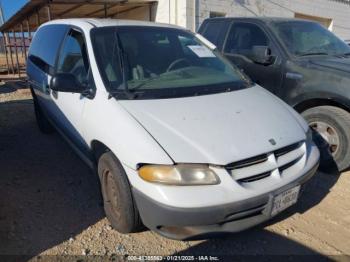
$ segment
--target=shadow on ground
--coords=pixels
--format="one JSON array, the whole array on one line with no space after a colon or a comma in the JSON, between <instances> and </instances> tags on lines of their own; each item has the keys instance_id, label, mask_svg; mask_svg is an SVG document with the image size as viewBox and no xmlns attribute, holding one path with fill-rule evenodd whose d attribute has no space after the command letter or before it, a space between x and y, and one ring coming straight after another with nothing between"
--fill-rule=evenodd
<instances>
[{"instance_id":1,"label":"shadow on ground","mask_svg":"<svg viewBox=\"0 0 350 262\"><path fill-rule=\"evenodd\" d=\"M0 103L0 244L0 254L35 255L66 240L78 234L104 217L98 179L83 163L58 134L50 135L44 135L39 132L34 119L32 99L12 102Z\"/></svg>"},{"instance_id":2,"label":"shadow on ground","mask_svg":"<svg viewBox=\"0 0 350 262\"><path fill-rule=\"evenodd\" d=\"M27 85L26 81L21 81L15 80L17 81L8 81L2 85L0 85L0 94L4 94L16 92L18 90L23 89L27 89Z\"/></svg>"},{"instance_id":3,"label":"shadow on ground","mask_svg":"<svg viewBox=\"0 0 350 262\"><path fill-rule=\"evenodd\" d=\"M56 134L47 136L40 133L35 123L32 99L12 102L0 103L0 254L36 255L75 236L104 217L98 179L83 163L63 140L60 136ZM177 255L195 254L218 255L251 254L293 254L316 255L316 252L288 238L263 229L264 226L277 222L296 212L303 212L316 205L327 195L330 189L337 181L337 176L319 173L309 183L300 202L282 215L264 225L241 233L229 235L221 238L208 240L177 253Z\"/></svg>"},{"instance_id":4,"label":"shadow on ground","mask_svg":"<svg viewBox=\"0 0 350 262\"><path fill-rule=\"evenodd\" d=\"M259 227L254 229L249 230L239 233L205 241L197 245L173 254L175 256L182 256L211 257L217 257L221 261L299 261L333 261L328 257L319 253L304 245L286 237L263 229Z\"/></svg>"}]
</instances>

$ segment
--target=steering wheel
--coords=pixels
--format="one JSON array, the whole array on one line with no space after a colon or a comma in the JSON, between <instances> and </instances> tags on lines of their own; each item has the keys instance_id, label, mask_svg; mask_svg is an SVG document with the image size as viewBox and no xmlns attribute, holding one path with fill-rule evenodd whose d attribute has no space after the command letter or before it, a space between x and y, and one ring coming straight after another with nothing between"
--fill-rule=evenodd
<instances>
[{"instance_id":1,"label":"steering wheel","mask_svg":"<svg viewBox=\"0 0 350 262\"><path fill-rule=\"evenodd\" d=\"M177 59L170 64L166 71L167 72L168 72L174 69L175 66L180 63L188 63L186 64L191 65L190 61L188 59L184 58L179 58L181 59Z\"/></svg>"}]
</instances>

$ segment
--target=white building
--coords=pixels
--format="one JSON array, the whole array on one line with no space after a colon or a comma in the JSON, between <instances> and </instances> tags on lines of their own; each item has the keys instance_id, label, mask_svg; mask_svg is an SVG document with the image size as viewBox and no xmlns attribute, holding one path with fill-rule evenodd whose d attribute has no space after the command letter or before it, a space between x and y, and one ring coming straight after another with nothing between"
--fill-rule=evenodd
<instances>
[{"instance_id":1,"label":"white building","mask_svg":"<svg viewBox=\"0 0 350 262\"><path fill-rule=\"evenodd\" d=\"M202 21L208 17L223 16L231 17L248 16L256 16L293 17L310 19L320 22L343 39L350 39L350 0L158 0L154 4L150 15L153 21L176 24L193 30L197 30Z\"/></svg>"}]
</instances>

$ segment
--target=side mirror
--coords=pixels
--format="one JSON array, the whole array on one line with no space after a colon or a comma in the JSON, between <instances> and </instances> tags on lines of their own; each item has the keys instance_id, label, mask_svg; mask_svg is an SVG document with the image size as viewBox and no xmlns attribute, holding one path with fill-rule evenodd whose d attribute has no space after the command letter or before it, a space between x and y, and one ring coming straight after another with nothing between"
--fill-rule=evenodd
<instances>
[{"instance_id":1,"label":"side mirror","mask_svg":"<svg viewBox=\"0 0 350 262\"><path fill-rule=\"evenodd\" d=\"M58 73L52 77L51 82L50 88L54 91L66 92L75 93L84 93L87 89L87 87L82 85L83 84L79 83L75 75L68 73Z\"/></svg>"},{"instance_id":2,"label":"side mirror","mask_svg":"<svg viewBox=\"0 0 350 262\"><path fill-rule=\"evenodd\" d=\"M273 63L273 57L271 54L271 49L267 46L253 46L252 50L252 54L251 59L256 63L265 65L269 65Z\"/></svg>"}]
</instances>

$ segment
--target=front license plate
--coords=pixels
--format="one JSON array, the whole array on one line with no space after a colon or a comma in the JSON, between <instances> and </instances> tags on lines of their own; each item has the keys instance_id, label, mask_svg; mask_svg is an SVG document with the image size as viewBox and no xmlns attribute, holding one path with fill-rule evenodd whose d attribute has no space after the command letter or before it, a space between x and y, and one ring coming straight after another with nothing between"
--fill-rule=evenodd
<instances>
[{"instance_id":1,"label":"front license plate","mask_svg":"<svg viewBox=\"0 0 350 262\"><path fill-rule=\"evenodd\" d=\"M277 214L291 206L297 202L300 189L300 185L295 187L281 193L274 198L273 205L271 213L271 216L273 216Z\"/></svg>"}]
</instances>

